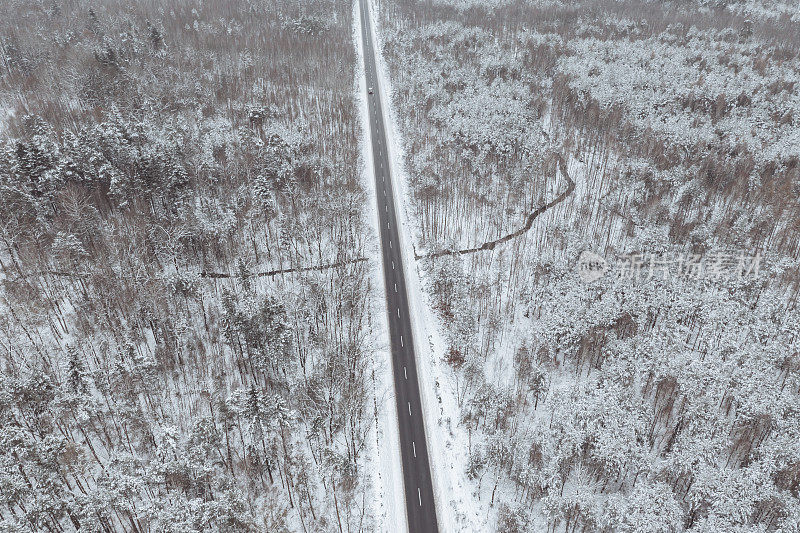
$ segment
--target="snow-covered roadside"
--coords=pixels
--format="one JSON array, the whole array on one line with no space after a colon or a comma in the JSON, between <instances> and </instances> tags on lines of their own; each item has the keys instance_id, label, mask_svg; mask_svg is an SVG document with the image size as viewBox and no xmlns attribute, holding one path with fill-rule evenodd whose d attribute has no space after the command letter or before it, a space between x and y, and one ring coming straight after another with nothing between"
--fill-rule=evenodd
<instances>
[{"instance_id":1,"label":"snow-covered roadside","mask_svg":"<svg viewBox=\"0 0 800 533\"><path fill-rule=\"evenodd\" d=\"M488 501L477 500L477 485L466 477L468 461L468 435L457 426L459 414L455 391L442 360L445 347L438 319L432 311L429 298L423 288L426 284L424 272L414 258L415 245L420 242L419 225L410 206L412 199L407 180L404 163L405 156L396 114L390 103L394 100L387 68L382 57L383 43L379 36L379 23L373 11L371 2L368 2L374 40L377 52L376 65L386 130L387 148L389 155L394 186L395 204L400 206L398 210L399 223L406 230L399 232L404 258L404 269L412 318L418 373L425 416L426 433L440 530L446 532L485 532L490 528Z\"/></svg>"},{"instance_id":2,"label":"snow-covered roadside","mask_svg":"<svg viewBox=\"0 0 800 533\"><path fill-rule=\"evenodd\" d=\"M373 362L373 390L377 420L370 439L373 449L368 464L374 497L372 505L374 518L373 531L388 532L407 531L402 471L402 461L399 446L399 429L396 412L394 391L391 373L391 352L388 342L389 334L384 295L385 290L379 238L376 230L371 241L370 251L376 260L370 261L369 281L378 297L372 299L371 316L375 318L373 333L376 344ZM360 116L360 143L361 173L364 189L367 195L367 212L374 229L379 227L370 128L366 92L366 83L359 1L355 0L353 4L353 40L357 56L354 88Z\"/></svg>"}]
</instances>

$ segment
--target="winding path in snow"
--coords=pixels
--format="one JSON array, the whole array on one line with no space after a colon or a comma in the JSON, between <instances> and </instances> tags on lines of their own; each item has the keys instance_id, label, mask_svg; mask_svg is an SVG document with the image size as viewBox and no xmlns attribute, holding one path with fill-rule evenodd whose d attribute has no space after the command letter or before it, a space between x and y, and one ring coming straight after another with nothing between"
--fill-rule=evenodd
<instances>
[{"instance_id":1,"label":"winding path in snow","mask_svg":"<svg viewBox=\"0 0 800 533\"><path fill-rule=\"evenodd\" d=\"M477 247L458 250L444 250L422 254L415 254L415 260L427 258L436 258L448 255L464 255L487 250L492 250L498 245L507 242L524 234L531 229L534 221L545 212L562 202L574 192L575 186L574 182L568 174L566 168L566 164L562 156L558 154L558 165L563 176L567 182L567 188L551 201L537 208L527 215L525 224L520 228L513 232L491 241L486 242Z\"/></svg>"}]
</instances>

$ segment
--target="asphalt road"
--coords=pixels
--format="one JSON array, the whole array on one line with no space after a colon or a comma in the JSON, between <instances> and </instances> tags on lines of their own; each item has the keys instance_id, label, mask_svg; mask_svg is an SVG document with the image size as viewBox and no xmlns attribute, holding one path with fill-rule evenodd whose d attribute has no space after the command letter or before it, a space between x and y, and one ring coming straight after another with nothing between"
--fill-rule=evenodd
<instances>
[{"instance_id":1,"label":"asphalt road","mask_svg":"<svg viewBox=\"0 0 800 533\"><path fill-rule=\"evenodd\" d=\"M379 218L383 266L397 412L407 517L410 533L437 533L438 528L417 374L414 346L407 293L403 267L397 220L381 102L381 95L377 81L374 48L370 26L371 22L367 14L367 0L360 0L361 22L367 87L372 88L373 94L367 94Z\"/></svg>"}]
</instances>

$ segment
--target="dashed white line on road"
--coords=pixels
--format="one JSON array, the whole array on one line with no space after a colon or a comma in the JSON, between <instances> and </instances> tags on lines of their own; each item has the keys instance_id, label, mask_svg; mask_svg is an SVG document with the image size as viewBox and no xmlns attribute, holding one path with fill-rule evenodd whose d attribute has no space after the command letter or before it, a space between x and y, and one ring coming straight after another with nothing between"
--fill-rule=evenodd
<instances>
[{"instance_id":1,"label":"dashed white line on road","mask_svg":"<svg viewBox=\"0 0 800 533\"><path fill-rule=\"evenodd\" d=\"M400 316L400 310L398 307L397 312L399 318Z\"/></svg>"},{"instance_id":2,"label":"dashed white line on road","mask_svg":"<svg viewBox=\"0 0 800 533\"><path fill-rule=\"evenodd\" d=\"M394 283L394 291L397 292L397 285L398 284Z\"/></svg>"},{"instance_id":3,"label":"dashed white line on road","mask_svg":"<svg viewBox=\"0 0 800 533\"><path fill-rule=\"evenodd\" d=\"M393 261L392 262L392 267L393 271L395 269L395 265Z\"/></svg>"},{"instance_id":4,"label":"dashed white line on road","mask_svg":"<svg viewBox=\"0 0 800 533\"><path fill-rule=\"evenodd\" d=\"M406 380L408 379L407 376L407 368L408 367L404 366L404 375Z\"/></svg>"},{"instance_id":5,"label":"dashed white line on road","mask_svg":"<svg viewBox=\"0 0 800 533\"><path fill-rule=\"evenodd\" d=\"M403 338L401 334L400 339L401 343L401 347L404 347ZM398 308L398 312L399 314L399 310Z\"/></svg>"},{"instance_id":6,"label":"dashed white line on road","mask_svg":"<svg viewBox=\"0 0 800 533\"><path fill-rule=\"evenodd\" d=\"M389 242L390 248L391 250L392 247L392 241Z\"/></svg>"},{"instance_id":7,"label":"dashed white line on road","mask_svg":"<svg viewBox=\"0 0 800 533\"><path fill-rule=\"evenodd\" d=\"M412 416L411 410L411 406L409 401L408 403L407 401L408 407L409 416Z\"/></svg>"},{"instance_id":8,"label":"dashed white line on road","mask_svg":"<svg viewBox=\"0 0 800 533\"><path fill-rule=\"evenodd\" d=\"M418 493L419 505L421 508L421 493L420 488L418 488Z\"/></svg>"},{"instance_id":9,"label":"dashed white line on road","mask_svg":"<svg viewBox=\"0 0 800 533\"><path fill-rule=\"evenodd\" d=\"M412 441L413 454L415 458L417 457L415 443L415 441Z\"/></svg>"}]
</instances>

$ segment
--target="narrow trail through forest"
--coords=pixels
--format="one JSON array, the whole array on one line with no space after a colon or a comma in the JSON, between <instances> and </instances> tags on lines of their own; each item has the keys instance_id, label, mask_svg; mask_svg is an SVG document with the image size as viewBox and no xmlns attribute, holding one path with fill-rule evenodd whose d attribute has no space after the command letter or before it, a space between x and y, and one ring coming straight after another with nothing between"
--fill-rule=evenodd
<instances>
[{"instance_id":1,"label":"narrow trail through forest","mask_svg":"<svg viewBox=\"0 0 800 533\"><path fill-rule=\"evenodd\" d=\"M567 188L554 199L547 203L538 207L527 216L525 224L520 228L513 232L491 241L486 242L477 247L458 250L444 250L423 254L415 254L415 259L434 258L442 257L446 255L464 255L481 251L492 250L498 245L518 237L530 230L535 220L545 212L562 202L574 192L575 186L574 182L568 174L566 168L566 164L562 156L558 153L557 157L560 170L567 183Z\"/></svg>"},{"instance_id":2,"label":"narrow trail through forest","mask_svg":"<svg viewBox=\"0 0 800 533\"><path fill-rule=\"evenodd\" d=\"M249 273L243 277L270 277L281 274L292 273L298 273L316 271L321 271L367 261L368 259L364 257L360 257L355 259L327 264L305 267L299 267L273 270L261 272ZM202 271L199 275L205 278L227 278L242 277L240 273L235 274Z\"/></svg>"},{"instance_id":3,"label":"narrow trail through forest","mask_svg":"<svg viewBox=\"0 0 800 533\"><path fill-rule=\"evenodd\" d=\"M219 279L263 277L271 277L282 274L320 271L368 261L367 257L360 257L355 259L314 266L277 269L267 271L247 273L245 274L202 271L196 274L203 278ZM37 275L48 275L64 277L81 278L87 278L91 276L91 273L56 271L51 270L34 273ZM26 275L17 278L17 280L29 277Z\"/></svg>"}]
</instances>

